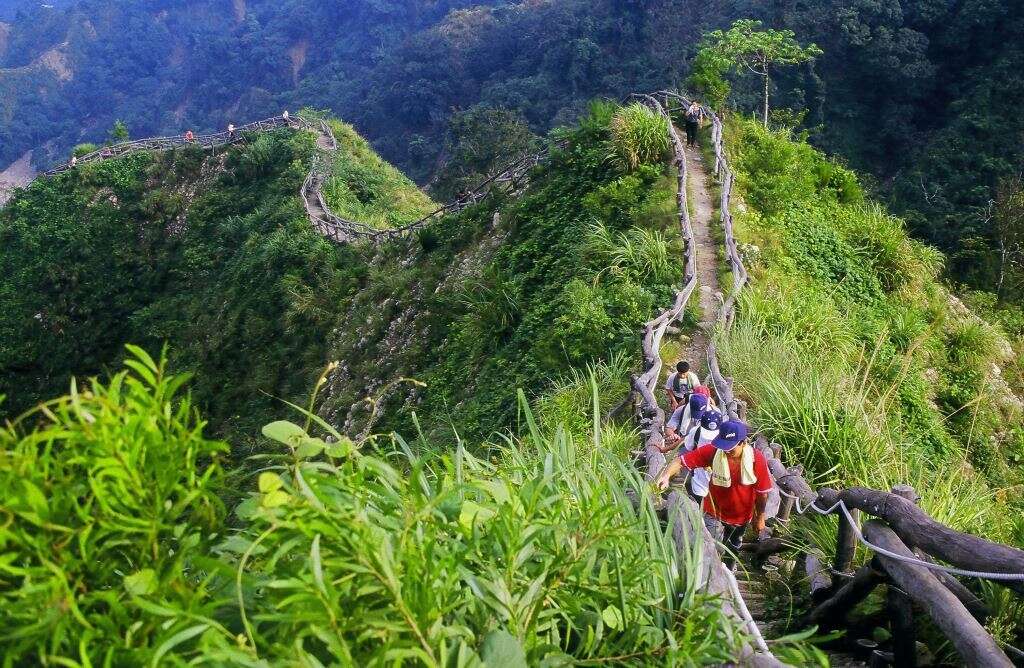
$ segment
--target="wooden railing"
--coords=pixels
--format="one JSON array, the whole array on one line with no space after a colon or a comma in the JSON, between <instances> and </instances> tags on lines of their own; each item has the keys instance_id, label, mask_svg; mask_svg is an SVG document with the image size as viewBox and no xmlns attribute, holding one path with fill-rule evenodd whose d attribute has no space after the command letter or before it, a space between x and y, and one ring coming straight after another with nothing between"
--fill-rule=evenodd
<instances>
[{"instance_id":1,"label":"wooden railing","mask_svg":"<svg viewBox=\"0 0 1024 668\"><path fill-rule=\"evenodd\" d=\"M837 545L830 569L825 569L816 555L805 554L802 561L815 605L806 623L830 629L841 625L852 608L880 585L888 586L887 603L893 626L894 666L916 666L916 643L912 605L920 607L946 636L968 666L1012 667L1008 652L1021 662L1024 654L1009 646L1000 647L982 625L988 613L983 603L955 576L989 579L1024 594L1024 551L951 529L934 520L916 505L916 493L906 485L887 492L863 488L812 491L799 466L785 466L780 459L782 447L758 436L754 445L763 453L782 498L775 513L776 526L785 526L794 508L838 517ZM724 232L726 253L733 276L733 287L719 314L719 326L726 329L735 319L737 298L749 277L738 248L730 207L735 177L730 167L724 141L724 125L716 112L705 109L712 121L711 135L715 154L715 171L721 183L720 218ZM714 391L731 418L746 418L746 406L734 396L731 380L722 374L713 337L708 348L708 364ZM856 545L859 541L875 553L869 563L851 572ZM746 545L742 548L762 554L788 549L783 541L774 538L759 545ZM665 99L689 100L675 93L664 92ZM876 518L859 526L861 512Z\"/></svg>"},{"instance_id":2,"label":"wooden railing","mask_svg":"<svg viewBox=\"0 0 1024 668\"><path fill-rule=\"evenodd\" d=\"M374 243L381 243L405 237L425 227L441 217L459 212L479 202L495 189L502 189L512 195L518 194L528 185L530 171L548 158L550 150L546 148L539 152L515 159L472 189L424 216L407 224L392 228L378 229L361 222L342 218L331 211L322 193L322 185L331 175L329 160L319 153L313 158L311 169L303 183L300 192L308 218L316 231L327 238L339 243L368 240ZM243 141L247 134L287 128L317 132L328 143L323 149L328 152L337 151L337 141L327 122L321 119L310 119L300 115L287 116L283 115L240 126L232 131L199 135L187 140L185 136L159 137L127 141L103 147L62 164L43 173L43 178L63 173L89 163L116 158L134 153L172 150L192 146L211 149L232 145Z\"/></svg>"}]
</instances>

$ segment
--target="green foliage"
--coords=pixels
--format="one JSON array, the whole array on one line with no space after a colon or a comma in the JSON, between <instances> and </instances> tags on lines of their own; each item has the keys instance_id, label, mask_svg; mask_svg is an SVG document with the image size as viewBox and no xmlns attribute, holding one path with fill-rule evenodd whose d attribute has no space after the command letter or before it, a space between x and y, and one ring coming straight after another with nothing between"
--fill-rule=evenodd
<instances>
[{"instance_id":1,"label":"green foliage","mask_svg":"<svg viewBox=\"0 0 1024 668\"><path fill-rule=\"evenodd\" d=\"M643 165L660 164L666 156L669 148L668 121L662 116L645 105L639 103L635 103L617 110L608 126L610 130L612 156L624 169L633 170Z\"/></svg>"},{"instance_id":2,"label":"green foliage","mask_svg":"<svg viewBox=\"0 0 1024 668\"><path fill-rule=\"evenodd\" d=\"M722 73L727 65L742 73L749 72L763 78L763 123L767 128L769 115L769 87L771 70L778 66L795 65L812 60L824 52L814 44L803 47L796 41L794 32L790 30L763 29L761 20L739 19L727 31L717 30L706 34L701 43L701 52L710 52L702 57L698 55L698 82L709 86L713 93L729 92L723 81Z\"/></svg>"},{"instance_id":3,"label":"green foliage","mask_svg":"<svg viewBox=\"0 0 1024 668\"><path fill-rule=\"evenodd\" d=\"M125 363L131 368L112 377L107 383L93 382L84 390L72 385L71 394L48 403L23 420L0 431L0 486L6 519L0 532L4 557L0 566L0 606L4 623L0 640L6 662L21 665L76 661L140 665L198 632L226 632L211 616L217 611L209 596L215 580L204 564L222 528L224 513L218 494L224 478L218 460L228 446L205 438L190 400L179 392L187 376L168 376L165 359L156 362L140 349L134 347Z\"/></svg>"},{"instance_id":4,"label":"green foliage","mask_svg":"<svg viewBox=\"0 0 1024 668\"><path fill-rule=\"evenodd\" d=\"M96 144L88 143L82 143L82 144L75 145L71 152L71 156L80 157L93 152L99 148Z\"/></svg>"},{"instance_id":5,"label":"green foliage","mask_svg":"<svg viewBox=\"0 0 1024 668\"><path fill-rule=\"evenodd\" d=\"M180 390L186 378L166 375L164 366L133 346L127 371L46 405L34 430L9 425L1 433L0 482L6 490L1 599L6 624L0 635L6 661L16 664L175 665L196 661L235 665L288 663L390 665L396 661L461 666L542 664L630 659L638 665L717 664L735 658L740 631L722 614L718 601L696 593L701 546L679 553L646 494L646 483L624 458L622 430L599 427L600 396L619 389L621 361L595 378L578 376L563 387L583 399L563 414L573 426L593 407L592 429L561 426L547 410L535 417L520 394L521 413L531 428L523 439L504 439L489 448L490 459L474 456L458 441L451 447L394 437L356 444L304 409L304 426L281 419L261 429L272 446L228 522L216 493L228 491L217 459L228 446L202 437L202 422Z\"/></svg>"},{"instance_id":6,"label":"green foliage","mask_svg":"<svg viewBox=\"0 0 1024 668\"><path fill-rule=\"evenodd\" d=\"M0 255L0 267L7 278L0 287L0 393L9 395L1 410L12 416L65 387L71 374L86 377L117 365L125 342L134 341L154 349L170 341L173 369L196 371L195 399L211 420L217 433L253 431L275 396L303 397L327 355L326 333L333 327L342 300L356 288L364 263L356 249L331 244L310 228L297 194L307 172L312 143L308 136L280 130L215 156L193 148L154 156L140 154L80 167L73 172L37 182L0 213L0 240L7 251Z\"/></svg>"},{"instance_id":7,"label":"green foliage","mask_svg":"<svg viewBox=\"0 0 1024 668\"><path fill-rule=\"evenodd\" d=\"M1006 345L996 329L962 308L936 283L942 267L942 255L908 238L903 221L874 204L849 199L840 168L783 133L768 132L751 120L734 122L740 131L728 134L744 197L753 210L737 215L740 238L761 248L752 283L741 299L738 319L732 330L718 334L723 365L736 379L738 390L751 401L753 421L821 485L866 485L880 490L907 481L923 495L922 506L936 518L952 526L1003 541L1018 540L1017 503L998 489L1021 482L1009 466L1019 416L1002 412L992 373ZM834 538L806 526L799 537L827 553L834 547Z\"/></svg>"},{"instance_id":8,"label":"green foliage","mask_svg":"<svg viewBox=\"0 0 1024 668\"><path fill-rule=\"evenodd\" d=\"M344 304L345 321L331 343L331 358L345 360L345 366L321 412L361 420L361 409L352 409L389 378L414 377L427 385L408 395L389 395L379 428L392 428L411 438L416 431L400 412L413 401L427 435L446 434L453 427L470 442L485 440L495 430L520 426L515 411L515 388L522 388L532 396L547 387L552 376L600 362L621 351L635 352L635 333L659 305L670 301L682 268L666 260L678 252L669 240L676 234L673 220L663 220L660 209L675 196L664 165L645 165L627 173L606 158L614 107L598 103L577 129L565 131L566 149L555 149L549 162L532 171L529 189L514 199L495 196L455 217L435 221L414 243L415 255L410 259L407 244L385 248L371 270L366 288ZM595 219L603 221L611 246L598 253L589 237ZM653 252L664 260L649 264L639 259L642 252ZM619 268L608 271L609 256L623 252ZM650 229L651 221L671 227L670 233Z\"/></svg>"},{"instance_id":9,"label":"green foliage","mask_svg":"<svg viewBox=\"0 0 1024 668\"><path fill-rule=\"evenodd\" d=\"M731 91L731 86L725 76L731 68L732 63L727 57L716 49L710 48L702 48L697 54L691 65L691 69L687 82L688 88L703 97L712 108L721 109L725 104Z\"/></svg>"},{"instance_id":10,"label":"green foliage","mask_svg":"<svg viewBox=\"0 0 1024 668\"><path fill-rule=\"evenodd\" d=\"M107 137L108 143L117 143L127 141L130 137L127 126L122 120L118 119L114 123L108 133Z\"/></svg>"},{"instance_id":11,"label":"green foliage","mask_svg":"<svg viewBox=\"0 0 1024 668\"><path fill-rule=\"evenodd\" d=\"M451 201L499 171L511 161L535 152L539 147L539 138L530 129L522 114L512 110L477 105L468 110L453 114L449 121L445 152L447 160L432 184L431 191L440 201Z\"/></svg>"},{"instance_id":12,"label":"green foliage","mask_svg":"<svg viewBox=\"0 0 1024 668\"><path fill-rule=\"evenodd\" d=\"M338 151L334 156L332 176L322 186L325 199L333 212L344 218L364 223L380 229L397 226L416 220L438 207L398 170L381 159L351 125L331 120L329 122L338 142Z\"/></svg>"}]
</instances>

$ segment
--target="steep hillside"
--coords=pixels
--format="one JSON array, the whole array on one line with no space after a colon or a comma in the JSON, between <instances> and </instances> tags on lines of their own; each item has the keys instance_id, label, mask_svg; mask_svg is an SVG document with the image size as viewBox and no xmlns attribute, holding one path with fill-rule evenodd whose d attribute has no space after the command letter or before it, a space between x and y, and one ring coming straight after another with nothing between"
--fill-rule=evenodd
<instances>
[{"instance_id":1,"label":"steep hillside","mask_svg":"<svg viewBox=\"0 0 1024 668\"><path fill-rule=\"evenodd\" d=\"M721 335L722 364L735 376L741 393L751 402L753 420L771 438L784 445L820 486L866 485L881 490L909 481L920 493L922 506L933 516L959 528L1009 543L1024 544L1021 497L1012 491L1024 483L1019 462L1024 461L1024 407L1013 389L1019 386L1012 349L1004 331L971 312L937 280L944 259L935 250L909 238L903 221L863 198L855 175L785 133L766 132L754 122L737 120L731 124L732 150L747 208L738 218L741 247L753 279L742 300L735 328ZM827 551L828 539L813 537Z\"/></svg>"},{"instance_id":2,"label":"steep hillside","mask_svg":"<svg viewBox=\"0 0 1024 668\"><path fill-rule=\"evenodd\" d=\"M353 122L383 156L425 184L450 157L451 142L481 110L507 110L538 133L577 117L591 97L673 85L684 80L702 34L742 18L757 18L820 45L825 53L811 65L778 72L773 84L774 101L793 110L817 145L876 177L870 181L905 215L913 232L948 253L953 279L990 290L1000 273L988 205L1000 180L1021 171L1020 108L1024 83L1019 75L1024 5L1008 0L977 2L826 0L800 3L741 0L555 1L468 0L322 3L309 0L115 2L13 3L0 10L0 99L0 170L29 153L36 166L48 166L79 142L100 140L118 117L138 136L224 129L230 123L309 105L326 108ZM739 76L732 105L747 109L756 107L761 82ZM1009 301L1021 298L1015 285Z\"/></svg>"},{"instance_id":3,"label":"steep hillside","mask_svg":"<svg viewBox=\"0 0 1024 668\"><path fill-rule=\"evenodd\" d=\"M537 169L525 194L507 201L497 194L458 216L439 219L410 239L380 246L331 244L311 230L297 195L312 152L311 135L284 130L260 136L242 147L211 155L190 148L163 154L141 154L88 165L32 186L0 213L0 232L5 248L0 267L9 278L2 288L2 386L7 414L14 414L66 387L69 377L99 373L117 363L128 341L152 349L168 343L172 368L196 372L195 396L218 432L250 435L276 397L294 399L304 394L327 359L341 362L329 381L323 412L340 428L365 427L370 399L383 399L384 426L409 428L407 410L396 410L408 395L427 427L459 431L478 440L514 424L516 390L539 392L558 374L633 349L633 335L655 305L666 301L680 270L670 259L674 245L658 229L671 224L672 182L660 164L631 168L609 157L609 124L614 107L600 104L582 127L565 135L546 166ZM324 191L329 205L363 222L384 227L420 216L434 205L344 125L334 123L340 146ZM650 266L639 254L650 251L662 260ZM397 381L397 393L380 396Z\"/></svg>"},{"instance_id":4,"label":"steep hillside","mask_svg":"<svg viewBox=\"0 0 1024 668\"><path fill-rule=\"evenodd\" d=\"M329 242L313 231L298 194L314 152L312 134L283 129L254 136L230 150L211 152L192 147L164 153L142 153L86 165L52 178L38 180L0 212L0 235L5 250L0 261L6 279L0 289L0 394L8 395L3 411L13 415L67 387L71 373L83 378L118 365L126 342L135 342L155 351L167 342L174 368L196 372L195 395L218 431L252 429L277 396L292 399L305 394L326 358L326 335L337 322L339 304L359 290L370 252ZM416 218L434 205L395 169L379 160L351 130L336 123L341 138L329 184L331 199L349 212L388 210L375 222L381 226ZM363 188L349 202L345 195L357 186Z\"/></svg>"}]
</instances>

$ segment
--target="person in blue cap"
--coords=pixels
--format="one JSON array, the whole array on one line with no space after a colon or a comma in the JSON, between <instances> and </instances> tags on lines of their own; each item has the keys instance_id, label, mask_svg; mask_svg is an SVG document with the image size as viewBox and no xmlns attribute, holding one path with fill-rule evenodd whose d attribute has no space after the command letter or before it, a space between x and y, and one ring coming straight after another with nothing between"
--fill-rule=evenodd
<instances>
[{"instance_id":1,"label":"person in blue cap","mask_svg":"<svg viewBox=\"0 0 1024 668\"><path fill-rule=\"evenodd\" d=\"M691 471L703 468L711 468L709 491L703 502L704 522L711 534L730 549L723 557L723 562L731 568L746 528L753 522L755 531L759 534L765 530L767 500L773 484L764 455L747 442L748 428L744 421L728 420L719 425L719 432L712 441L674 458L662 472L656 481L659 489L666 489L671 479L685 467Z\"/></svg>"},{"instance_id":2,"label":"person in blue cap","mask_svg":"<svg viewBox=\"0 0 1024 668\"><path fill-rule=\"evenodd\" d=\"M685 436L694 426L698 424L705 410L712 405L709 396L695 391L684 404L678 406L674 411L666 424L665 439L664 445L660 448L662 452L668 452L676 448L683 440Z\"/></svg>"}]
</instances>

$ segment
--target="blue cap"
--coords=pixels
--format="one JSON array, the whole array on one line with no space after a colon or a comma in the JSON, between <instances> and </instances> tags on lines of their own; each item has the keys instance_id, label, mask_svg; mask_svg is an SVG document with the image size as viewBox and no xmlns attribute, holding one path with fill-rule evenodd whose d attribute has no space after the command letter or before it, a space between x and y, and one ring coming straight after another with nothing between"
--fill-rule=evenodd
<instances>
[{"instance_id":1,"label":"blue cap","mask_svg":"<svg viewBox=\"0 0 1024 668\"><path fill-rule=\"evenodd\" d=\"M691 419L699 419L708 404L708 398L699 394L692 394L689 399L689 406Z\"/></svg>"},{"instance_id":2,"label":"blue cap","mask_svg":"<svg viewBox=\"0 0 1024 668\"><path fill-rule=\"evenodd\" d=\"M718 411L712 408L706 408L703 413L700 420L702 430L713 431L719 430L720 426L722 423L722 414Z\"/></svg>"},{"instance_id":3,"label":"blue cap","mask_svg":"<svg viewBox=\"0 0 1024 668\"><path fill-rule=\"evenodd\" d=\"M736 447L737 444L746 439L748 432L748 427L744 422L737 420L728 420L720 424L718 436L712 442L715 447L724 451L729 451Z\"/></svg>"}]
</instances>

